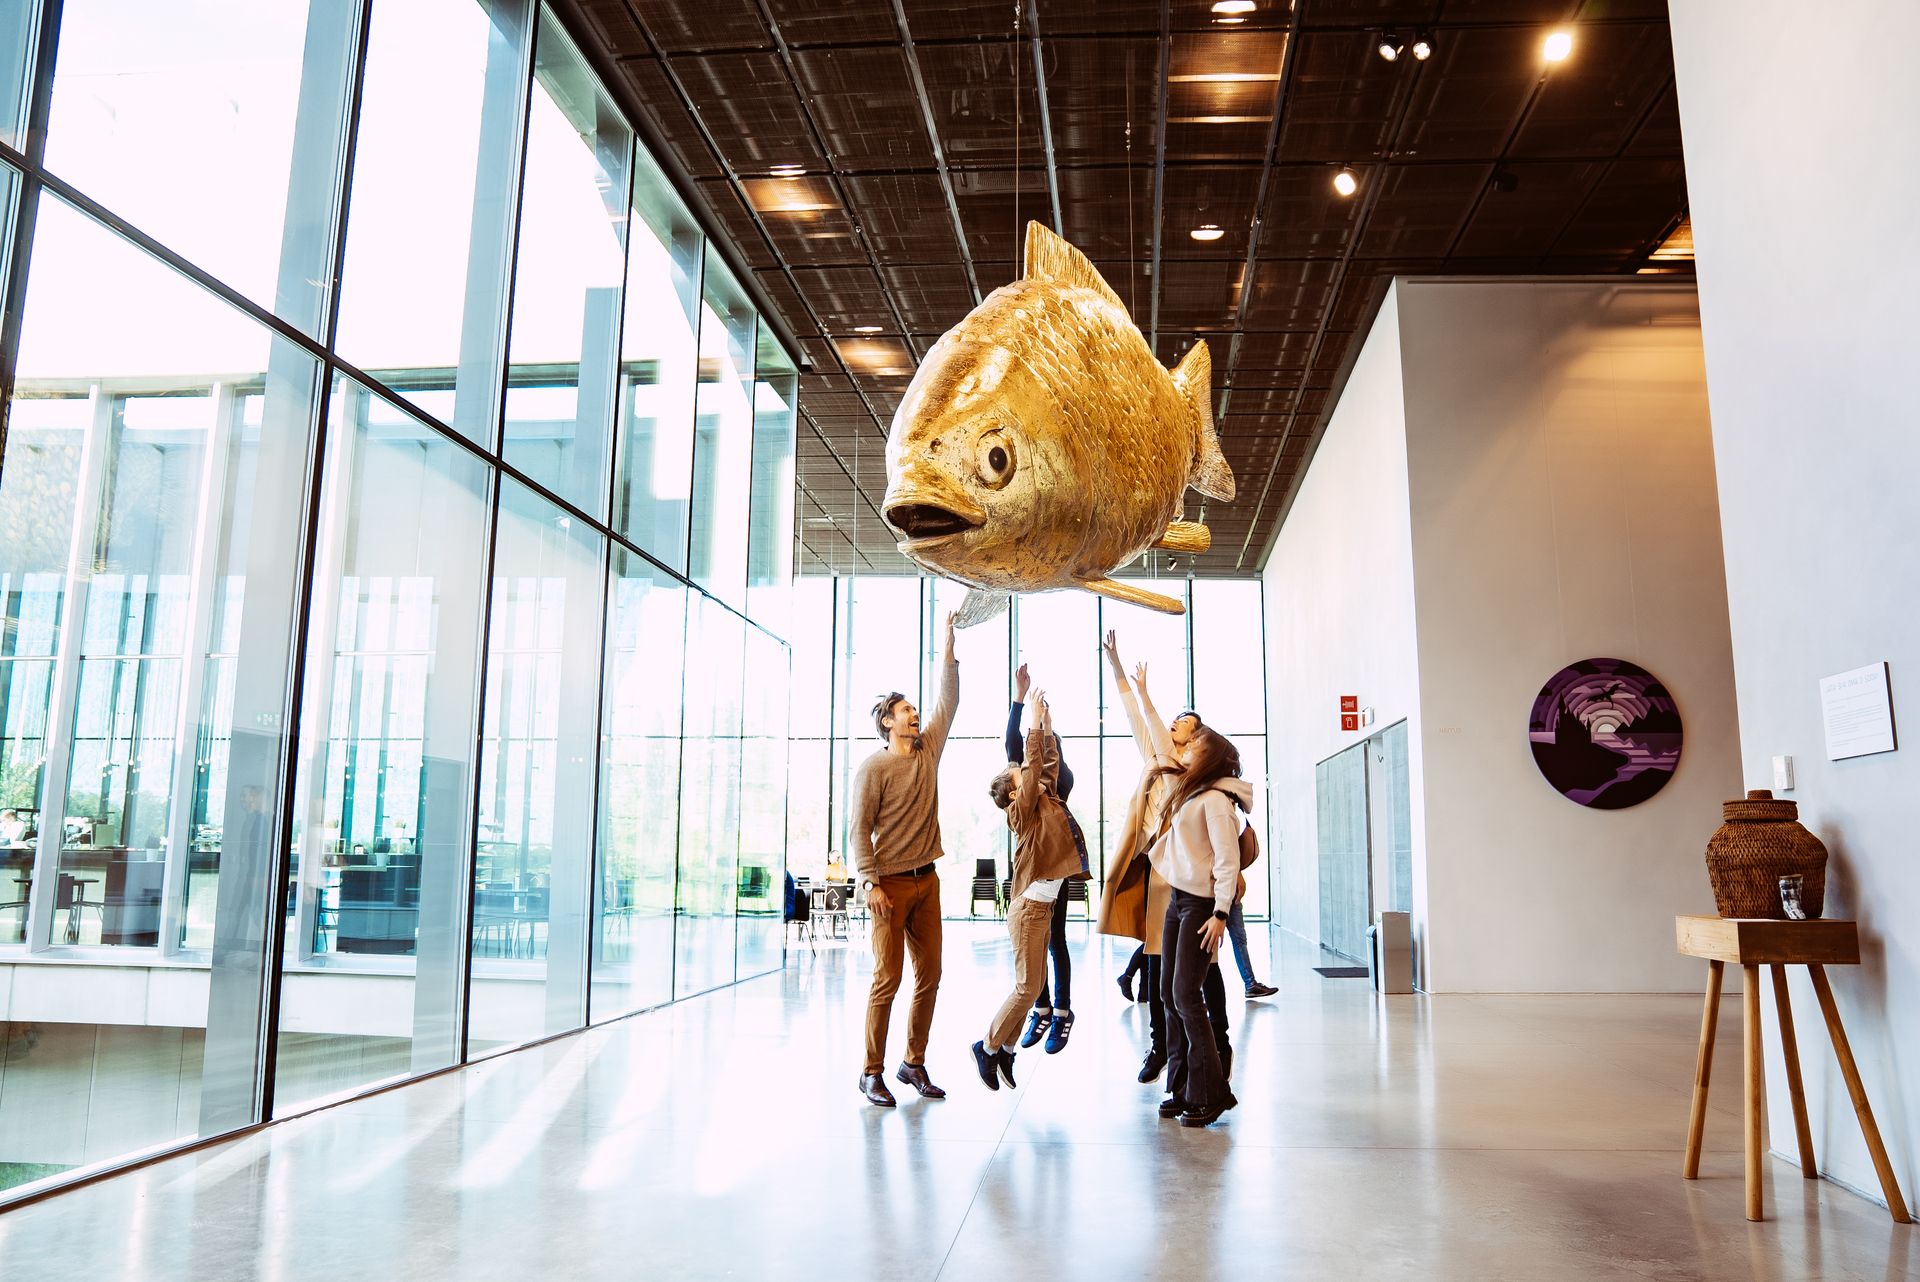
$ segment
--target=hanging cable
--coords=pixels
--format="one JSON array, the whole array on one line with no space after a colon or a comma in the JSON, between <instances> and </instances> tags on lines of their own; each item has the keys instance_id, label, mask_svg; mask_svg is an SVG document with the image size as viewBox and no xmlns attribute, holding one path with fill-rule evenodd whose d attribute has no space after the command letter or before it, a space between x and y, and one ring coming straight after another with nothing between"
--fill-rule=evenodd
<instances>
[{"instance_id":1,"label":"hanging cable","mask_svg":"<svg viewBox=\"0 0 1920 1282\"><path fill-rule=\"evenodd\" d=\"M1015 0L1013 7L1013 35L1014 107L1013 224L1014 235L1013 248L1013 267L1016 280L1022 274L1023 260L1023 243L1019 204L1023 179L1020 167L1022 116L1021 83L1021 12L1023 0Z\"/></svg>"}]
</instances>

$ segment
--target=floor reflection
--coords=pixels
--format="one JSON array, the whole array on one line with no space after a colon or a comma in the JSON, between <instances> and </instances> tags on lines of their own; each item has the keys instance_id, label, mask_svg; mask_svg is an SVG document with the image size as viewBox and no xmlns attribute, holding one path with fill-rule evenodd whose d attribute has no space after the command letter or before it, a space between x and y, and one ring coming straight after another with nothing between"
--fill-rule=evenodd
<instances>
[{"instance_id":1,"label":"floor reflection","mask_svg":"<svg viewBox=\"0 0 1920 1282\"><path fill-rule=\"evenodd\" d=\"M930 1068L951 1098L873 1110L855 1092L869 961L861 936L796 949L785 972L361 1100L0 1216L0 1253L7 1277L68 1276L80 1241L92 1274L143 1279L515 1279L558 1277L856 1279L1381 1278L1920 1278L1920 1234L1888 1227L1881 1207L1771 1162L1770 1223L1743 1221L1737 1099L1712 1108L1701 1181L1678 1178L1698 1013L1693 997L1374 998L1363 981L1320 978L1314 950L1282 945L1271 960L1255 931L1257 961L1281 992L1260 1003L1230 997L1240 1106L1210 1131L1185 1130L1155 1115L1160 1090L1134 1082L1147 1037L1146 1007L1122 1002L1112 981L1128 951L1074 923L1079 1021L1062 1054L1021 1053L1018 1090L986 1091L972 1074L967 1045L1009 983L1010 954L1002 927L952 923Z\"/></svg>"}]
</instances>

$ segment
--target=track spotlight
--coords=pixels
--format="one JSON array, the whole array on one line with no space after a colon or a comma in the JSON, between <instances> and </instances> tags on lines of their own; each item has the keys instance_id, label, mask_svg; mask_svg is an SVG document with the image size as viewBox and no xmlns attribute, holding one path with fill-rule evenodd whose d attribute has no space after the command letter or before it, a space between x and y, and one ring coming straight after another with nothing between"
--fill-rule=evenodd
<instances>
[{"instance_id":1,"label":"track spotlight","mask_svg":"<svg viewBox=\"0 0 1920 1282\"><path fill-rule=\"evenodd\" d=\"M1334 176L1332 184L1337 193L1344 197L1353 195L1357 188L1357 176L1349 167L1342 167Z\"/></svg>"},{"instance_id":2,"label":"track spotlight","mask_svg":"<svg viewBox=\"0 0 1920 1282\"><path fill-rule=\"evenodd\" d=\"M1398 36L1391 32L1383 32L1378 43L1377 52L1382 59L1389 62L1396 62L1405 46Z\"/></svg>"},{"instance_id":3,"label":"track spotlight","mask_svg":"<svg viewBox=\"0 0 1920 1282\"><path fill-rule=\"evenodd\" d=\"M1431 37L1425 33L1419 33L1411 44L1411 53L1417 61L1424 62L1431 57L1433 50Z\"/></svg>"},{"instance_id":4,"label":"track spotlight","mask_svg":"<svg viewBox=\"0 0 1920 1282\"><path fill-rule=\"evenodd\" d=\"M1565 61L1570 55L1573 41L1571 33L1564 30L1556 30L1548 35L1543 46L1543 59L1551 64Z\"/></svg>"}]
</instances>

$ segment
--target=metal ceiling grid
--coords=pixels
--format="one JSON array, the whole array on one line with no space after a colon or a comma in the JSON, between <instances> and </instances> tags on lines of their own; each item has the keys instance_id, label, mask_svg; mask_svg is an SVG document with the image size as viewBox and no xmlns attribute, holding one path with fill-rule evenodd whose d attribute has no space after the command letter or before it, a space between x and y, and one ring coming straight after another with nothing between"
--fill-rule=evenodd
<instances>
[{"instance_id":1,"label":"metal ceiling grid","mask_svg":"<svg viewBox=\"0 0 1920 1282\"><path fill-rule=\"evenodd\" d=\"M1207 504L1215 549L1192 563L1203 576L1257 571L1307 465L1370 317L1394 274L1635 273L1685 215L1686 192L1664 0L1262 0L1242 24L1221 24L1205 0L559 0L614 86L641 115L746 261L813 366L801 379L802 569L909 569L880 518L886 428L915 361L986 292L1013 277L1025 220L1053 223L1092 257L1169 362L1202 336L1213 346L1221 443L1240 481L1237 501ZM1385 62L1376 49L1384 31L1431 33L1433 57ZM1539 42L1555 24L1572 24L1575 57L1551 69L1540 64ZM1336 195L1330 179L1344 165L1359 179L1353 197ZM1212 224L1223 234L1201 241L1187 233Z\"/></svg>"}]
</instances>

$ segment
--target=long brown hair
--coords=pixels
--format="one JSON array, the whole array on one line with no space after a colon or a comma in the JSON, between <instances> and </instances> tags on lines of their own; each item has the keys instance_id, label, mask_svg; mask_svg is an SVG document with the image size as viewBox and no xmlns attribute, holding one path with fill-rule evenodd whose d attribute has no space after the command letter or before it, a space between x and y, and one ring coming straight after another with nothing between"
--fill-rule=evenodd
<instances>
[{"instance_id":1,"label":"long brown hair","mask_svg":"<svg viewBox=\"0 0 1920 1282\"><path fill-rule=\"evenodd\" d=\"M1155 780L1163 777L1173 780L1173 785L1164 812L1169 821L1186 802L1222 779L1228 777L1239 778L1241 774L1240 753L1236 746L1223 735L1203 724L1197 726L1187 746L1188 760L1186 764L1159 767L1152 773Z\"/></svg>"}]
</instances>

